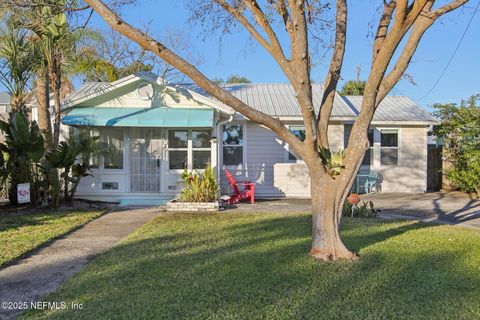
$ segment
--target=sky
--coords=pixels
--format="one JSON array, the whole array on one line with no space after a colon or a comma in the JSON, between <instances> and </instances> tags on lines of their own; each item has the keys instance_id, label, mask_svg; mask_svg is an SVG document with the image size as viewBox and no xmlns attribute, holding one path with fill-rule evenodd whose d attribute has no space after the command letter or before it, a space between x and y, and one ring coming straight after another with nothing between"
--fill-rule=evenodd
<instances>
[{"instance_id":1,"label":"sky","mask_svg":"<svg viewBox=\"0 0 480 320\"><path fill-rule=\"evenodd\" d=\"M480 60L478 56L480 45L478 37L480 28L480 11L475 15L471 25L459 49L447 71L433 91L425 96L439 78L461 37L473 12L478 0L472 0L466 9L448 14L427 31L407 72L412 77L416 86L405 80L400 81L391 94L408 96L424 107L428 108L435 103L459 102L462 98L467 98L471 95L480 93ZM213 34L204 39L200 34L199 27L188 22L189 14L184 1L154 0L138 0L136 5L123 8L120 13L123 19L134 26L143 26L148 23L152 36L161 38L162 32L173 27L187 32L191 50L201 57L202 62L198 67L203 73L212 78L226 78L232 74L239 74L248 78L253 82L287 82L286 78L273 59L259 46L254 43L245 31L238 29L230 35L225 35L220 42L219 34ZM371 55L372 39L368 35L370 24L379 20L372 18L381 0L350 0L347 36L347 48L342 73L342 82L356 78L356 66L360 65L362 79L367 77ZM329 62L328 58L312 71L312 78L318 82L322 82ZM94 15L90 24L106 31L108 27L99 16ZM287 39L285 35L280 37L282 42ZM279 34L284 34L283 30L279 29Z\"/></svg>"}]
</instances>

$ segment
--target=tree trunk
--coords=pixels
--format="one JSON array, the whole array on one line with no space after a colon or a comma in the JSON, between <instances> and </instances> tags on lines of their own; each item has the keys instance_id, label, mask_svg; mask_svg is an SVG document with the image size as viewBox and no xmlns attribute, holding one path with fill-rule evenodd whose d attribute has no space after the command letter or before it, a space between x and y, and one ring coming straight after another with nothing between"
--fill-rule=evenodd
<instances>
[{"instance_id":1,"label":"tree trunk","mask_svg":"<svg viewBox=\"0 0 480 320\"><path fill-rule=\"evenodd\" d=\"M61 104L60 89L56 88L54 92L55 109L54 122L54 136L53 143L54 147L57 147L59 143L60 136L61 120Z\"/></svg>"},{"instance_id":2,"label":"tree trunk","mask_svg":"<svg viewBox=\"0 0 480 320\"><path fill-rule=\"evenodd\" d=\"M310 172L311 186L312 210L312 243L310 255L316 259L326 261L333 261L341 259L356 260L359 256L347 249L343 243L340 236L340 221L344 199L337 194L346 194L346 192L338 192L341 187L337 181L326 175L320 175L315 172ZM342 191L348 187L344 186Z\"/></svg>"},{"instance_id":3,"label":"tree trunk","mask_svg":"<svg viewBox=\"0 0 480 320\"><path fill-rule=\"evenodd\" d=\"M50 71L50 78L54 95L55 111L54 117L53 132L53 144L55 149L58 146L60 138L61 118L61 105L62 83L62 75L60 63L61 59L60 60L60 55L57 54L54 59Z\"/></svg>"},{"instance_id":4,"label":"tree trunk","mask_svg":"<svg viewBox=\"0 0 480 320\"><path fill-rule=\"evenodd\" d=\"M51 118L49 108L50 108L49 93L49 85L48 76L47 72L44 73L40 72L37 76L36 95L37 103L38 125L41 132L45 140L45 147L49 150L51 149L53 141L52 140L52 129Z\"/></svg>"},{"instance_id":5,"label":"tree trunk","mask_svg":"<svg viewBox=\"0 0 480 320\"><path fill-rule=\"evenodd\" d=\"M76 180L72 187L70 191L70 193L69 197L70 201L73 201L74 199L75 194L81 179L80 175Z\"/></svg>"},{"instance_id":6,"label":"tree trunk","mask_svg":"<svg viewBox=\"0 0 480 320\"><path fill-rule=\"evenodd\" d=\"M70 167L67 167L63 170L65 170L63 174L64 176L64 197L65 201L69 201L69 187L68 174L70 171Z\"/></svg>"}]
</instances>

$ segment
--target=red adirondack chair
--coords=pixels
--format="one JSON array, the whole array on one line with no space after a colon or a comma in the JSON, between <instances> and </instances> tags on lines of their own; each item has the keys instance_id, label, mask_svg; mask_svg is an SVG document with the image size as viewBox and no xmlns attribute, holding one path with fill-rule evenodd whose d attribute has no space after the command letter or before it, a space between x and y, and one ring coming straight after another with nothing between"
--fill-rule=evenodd
<instances>
[{"instance_id":1,"label":"red adirondack chair","mask_svg":"<svg viewBox=\"0 0 480 320\"><path fill-rule=\"evenodd\" d=\"M230 196L230 199L226 201L229 205L239 203L240 201L249 199L252 204L254 204L255 196L255 183L248 181L235 181L231 173L226 169L224 169L227 178L234 191L234 194ZM239 189L238 185L243 185L245 189L241 190Z\"/></svg>"}]
</instances>

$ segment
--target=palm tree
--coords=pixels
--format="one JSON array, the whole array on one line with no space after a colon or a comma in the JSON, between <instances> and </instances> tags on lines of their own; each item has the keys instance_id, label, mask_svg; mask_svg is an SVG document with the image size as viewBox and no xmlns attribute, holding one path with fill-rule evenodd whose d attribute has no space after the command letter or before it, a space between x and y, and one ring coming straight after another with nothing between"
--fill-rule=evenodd
<instances>
[{"instance_id":1,"label":"palm tree","mask_svg":"<svg viewBox=\"0 0 480 320\"><path fill-rule=\"evenodd\" d=\"M365 88L366 82L361 80L349 80L344 85L339 93L342 95L363 95Z\"/></svg>"},{"instance_id":2,"label":"palm tree","mask_svg":"<svg viewBox=\"0 0 480 320\"><path fill-rule=\"evenodd\" d=\"M25 110L27 103L28 86L33 75L33 71L32 56L33 52L31 44L28 40L26 30L15 29L9 22L4 28L0 29L0 81L7 89L11 97L11 108L14 110Z\"/></svg>"},{"instance_id":3,"label":"palm tree","mask_svg":"<svg viewBox=\"0 0 480 320\"><path fill-rule=\"evenodd\" d=\"M42 85L44 80L49 83L54 97L54 105L55 109L54 113L53 130L53 149L58 146L60 135L61 108L62 100L69 91L73 91L73 87L71 83L70 76L81 74L85 71L77 67L78 61L83 57L77 54L78 49L84 38L89 38L94 39L100 35L87 28L78 28L72 29L67 20L66 14L62 11L55 12L49 7L43 7L40 13L43 23L33 25L29 28L36 34L43 58L42 60L43 64L39 69L48 71L47 72L38 74L37 78ZM47 96L48 90L40 90ZM59 6L64 2L59 1Z\"/></svg>"}]
</instances>

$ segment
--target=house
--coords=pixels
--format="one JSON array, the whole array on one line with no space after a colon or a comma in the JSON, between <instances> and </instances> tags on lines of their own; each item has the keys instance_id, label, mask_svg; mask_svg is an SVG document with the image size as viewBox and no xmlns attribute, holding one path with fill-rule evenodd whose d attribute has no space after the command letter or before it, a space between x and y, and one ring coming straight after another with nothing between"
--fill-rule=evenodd
<instances>
[{"instance_id":1,"label":"house","mask_svg":"<svg viewBox=\"0 0 480 320\"><path fill-rule=\"evenodd\" d=\"M0 92L0 114L4 114L8 113L10 104L10 95L6 92Z\"/></svg>"},{"instance_id":2,"label":"house","mask_svg":"<svg viewBox=\"0 0 480 320\"><path fill-rule=\"evenodd\" d=\"M8 118L8 113L10 110L10 94L6 92L0 92L0 120L6 121ZM4 142L4 135L3 131L0 131L0 142Z\"/></svg>"},{"instance_id":3,"label":"house","mask_svg":"<svg viewBox=\"0 0 480 320\"><path fill-rule=\"evenodd\" d=\"M201 170L210 162L215 169L223 192L228 192L228 184L222 170L226 168L241 180L255 181L257 197L271 198L288 197L310 197L308 172L305 164L289 150L289 146L270 130L249 120L229 107L210 97L195 85L180 85L166 84L148 74L141 73L124 78L112 83L87 83L68 96L64 104L63 125L88 129L97 134L115 150L114 156L107 159L92 159L93 176L83 178L76 195L80 198L114 201L125 203L162 203L178 194L182 187L181 173L184 167ZM368 134L371 146L364 159L355 186L361 193L364 179L373 171L381 174L381 192L425 192L427 184L427 132L437 120L407 97L387 97L379 106ZM225 89L254 108L280 119L300 138L303 134L302 119L292 86L288 84L271 83L267 84L234 84L224 85ZM359 112L362 98L354 96L341 96L336 94L329 130L329 138L334 150L346 148L352 124ZM322 85L313 84L314 106L318 109L322 93Z\"/></svg>"}]
</instances>

